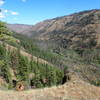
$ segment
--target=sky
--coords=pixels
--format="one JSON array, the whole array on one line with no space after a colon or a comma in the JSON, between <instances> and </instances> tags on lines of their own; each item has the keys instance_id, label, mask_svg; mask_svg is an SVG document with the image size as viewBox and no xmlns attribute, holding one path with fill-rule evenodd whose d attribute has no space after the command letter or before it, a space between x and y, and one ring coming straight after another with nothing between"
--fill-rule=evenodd
<instances>
[{"instance_id":1,"label":"sky","mask_svg":"<svg viewBox=\"0 0 100 100\"><path fill-rule=\"evenodd\" d=\"M47 19L51 19L57 17L63 16L65 15L69 15L73 13L82 11L87 10L96 9L100 9L100 0L0 0L0 20L8 23L27 24L33 25L37 23Z\"/></svg>"}]
</instances>

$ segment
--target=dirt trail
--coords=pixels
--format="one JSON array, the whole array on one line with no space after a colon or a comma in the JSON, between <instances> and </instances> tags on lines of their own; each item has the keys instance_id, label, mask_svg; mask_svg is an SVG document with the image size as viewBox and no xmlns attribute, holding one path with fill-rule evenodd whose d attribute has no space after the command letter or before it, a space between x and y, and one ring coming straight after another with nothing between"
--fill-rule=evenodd
<instances>
[{"instance_id":1,"label":"dirt trail","mask_svg":"<svg viewBox=\"0 0 100 100\"><path fill-rule=\"evenodd\" d=\"M34 90L30 90L21 92L11 91L0 91L0 100L100 100L100 87L96 87L92 85L91 85L88 83L86 83L80 80L73 80L75 81L71 81L61 86L55 86L51 88L38 89Z\"/></svg>"}]
</instances>

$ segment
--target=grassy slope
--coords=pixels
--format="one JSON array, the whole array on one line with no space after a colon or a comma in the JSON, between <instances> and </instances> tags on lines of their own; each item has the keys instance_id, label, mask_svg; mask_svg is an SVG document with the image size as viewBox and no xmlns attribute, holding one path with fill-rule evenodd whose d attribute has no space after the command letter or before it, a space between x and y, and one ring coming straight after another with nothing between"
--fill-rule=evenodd
<instances>
[{"instance_id":1,"label":"grassy slope","mask_svg":"<svg viewBox=\"0 0 100 100\"><path fill-rule=\"evenodd\" d=\"M71 70L72 70L80 74L81 77L82 75L82 79L86 80L87 81L92 83L93 82L97 81L99 78L100 74L99 69L100 71L100 67L95 65L95 64L93 65L85 63L83 60L78 54L71 50L62 51L64 50L62 50L59 54L48 51L44 51L39 48L38 47L34 45L36 43L34 42L33 44L32 52L30 52L32 51L28 49L31 48L28 46L32 45L32 43L29 42L31 42L33 42L33 41L30 41L26 38L22 36L21 37L17 35L17 38L21 40L21 47L22 45L24 49L20 51L22 55L26 56L30 59L32 56L33 55L34 62L35 61L37 61L38 59L39 63L43 63L51 65L60 66L58 67L62 68L66 66ZM8 45L9 48L13 50L13 49L17 49L16 48L10 45ZM29 43L29 45L28 43L27 45L28 41ZM25 45L26 47L23 46Z\"/></svg>"},{"instance_id":2,"label":"grassy slope","mask_svg":"<svg viewBox=\"0 0 100 100\"><path fill-rule=\"evenodd\" d=\"M100 73L100 69L99 65L94 64L86 63L87 62L83 60L81 56L80 58L80 54L79 56L75 51L71 50L64 50L62 49L58 54L53 52L49 50L43 50L36 45L34 44L38 41L31 40L26 37L20 35L16 35L18 36L14 36L21 40L21 46L23 46L25 48L26 52L27 52L37 57L41 58L54 65L61 68L62 70L64 67L68 67L69 70L74 71L80 74L80 75L82 79L87 81L91 83L95 82L99 80ZM31 44L32 48L32 51L29 49ZM27 44L28 43L30 44Z\"/></svg>"},{"instance_id":3,"label":"grassy slope","mask_svg":"<svg viewBox=\"0 0 100 100\"><path fill-rule=\"evenodd\" d=\"M20 52L22 56L26 56L29 60L33 57L33 60L37 62L38 61L40 63L52 65L53 64L51 64L47 61L43 59L39 58L28 53L23 50L20 50ZM17 50L17 48L8 44L6 44L6 49L12 51ZM0 42L1 44L3 43L1 42Z\"/></svg>"},{"instance_id":4,"label":"grassy slope","mask_svg":"<svg viewBox=\"0 0 100 100\"><path fill-rule=\"evenodd\" d=\"M80 80L75 79L73 80L72 80L69 82L61 86L57 86L57 87L55 86L51 88L38 89L34 90L24 91L20 92L10 91L0 91L0 100L20 100L18 99L23 100L48 100L46 99L51 100L93 100L91 99L96 100L100 100L100 88L94 86Z\"/></svg>"}]
</instances>

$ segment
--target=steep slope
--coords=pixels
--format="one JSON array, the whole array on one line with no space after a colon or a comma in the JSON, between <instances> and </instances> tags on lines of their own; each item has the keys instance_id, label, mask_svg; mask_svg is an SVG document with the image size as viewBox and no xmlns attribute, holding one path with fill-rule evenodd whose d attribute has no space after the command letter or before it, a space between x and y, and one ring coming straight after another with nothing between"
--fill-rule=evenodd
<instances>
[{"instance_id":1,"label":"steep slope","mask_svg":"<svg viewBox=\"0 0 100 100\"><path fill-rule=\"evenodd\" d=\"M0 23L0 89L4 90L5 89L11 89L18 88L18 89L23 85L20 85L23 84L24 89L35 88L40 88L44 87L49 86L60 84L61 84L63 75L63 71L56 67L52 66L53 65L49 63L45 60L38 57L40 56L33 56L33 55L26 52L24 51L26 51L23 47L22 49L21 43L17 38L17 40L14 38L16 41L16 43L17 45L14 44L12 40L10 41L12 42L7 41L8 39L9 38L2 39L2 36L6 36L5 35L13 38L12 33L7 28L5 23L1 22ZM26 43L25 40L24 42ZM29 42L28 44L30 45Z\"/></svg>"},{"instance_id":2,"label":"steep slope","mask_svg":"<svg viewBox=\"0 0 100 100\"><path fill-rule=\"evenodd\" d=\"M26 50L20 50L20 53L21 55L27 57L30 61L32 59L36 62L38 62L44 64L48 64L52 66L52 64L51 64L47 61L43 59L37 57L26 52L24 51ZM16 51L19 49L15 47L8 44L5 44L6 48L6 50L11 52ZM2 45L4 43L0 41L0 45Z\"/></svg>"},{"instance_id":3,"label":"steep slope","mask_svg":"<svg viewBox=\"0 0 100 100\"><path fill-rule=\"evenodd\" d=\"M20 44L26 51L30 52L30 54L26 53L21 48L20 53L21 55L19 57L19 52L13 52L11 53L6 51L2 45L1 48L1 57L2 55L1 62L0 62L2 66L0 66L3 71L5 70L11 74L10 68L12 68L16 76L16 78L19 77L19 81L23 80L24 77L27 83L30 79L29 85L33 88L39 88L37 84L41 87L46 85L48 85L43 82L45 78L47 83L50 82L48 86L52 86L52 81L53 83L53 84L58 83L62 84L62 80L63 80L65 75L63 74L66 74L67 79L65 84L60 86L55 86L50 88L46 88L42 89L25 91L21 92L10 91L4 92L6 91L0 91L0 100L10 99L11 100L19 99L26 100L26 99L33 100L48 100L61 100L88 100L93 99L100 100L100 87L95 87L100 85L100 32L100 10L90 10L92 11L87 11L73 14L69 16L66 16L53 19L44 21L37 24L31 27L29 25L29 29L26 25L26 29L22 28L22 30L18 30L24 25L19 25L15 27L14 26L8 27L19 34L27 35L30 41L30 43L26 38L21 41L20 40ZM49 55L45 55L45 50L41 55L41 50L37 50L39 49L33 47L32 43L31 38L41 42L48 43L48 46L53 45L55 45L54 48L50 47L51 53L49 54L54 54L53 56ZM37 57L33 56L32 62L34 59L37 63L33 62L32 63L28 61L29 60L24 57L25 56L30 59L32 55L29 55L31 54L35 55L37 52L37 56L41 58L39 58L39 62L37 62ZM6 78L10 78L9 77L5 72L0 79L1 83L6 84L5 81ZM62 69L54 69L57 67L52 67L50 63L51 63L62 68L66 68L63 73L61 73ZM7 49L11 51L16 50L16 47L14 47L9 45L8 44ZM80 47L81 48L85 50L86 49L85 53L77 53L75 49L80 50ZM12 78L8 80L17 81L17 80ZM48 60L46 62L44 59L40 59L43 57ZM7 68L9 67L9 70L2 68ZM50 65L47 69L47 64ZM32 78L31 80L30 77L32 73ZM54 50L56 47L58 51ZM97 85L95 86L89 84L91 83L91 84ZM33 75L33 73L35 75L35 79ZM45 63L46 63L46 65L42 65ZM5 65L7 67L4 67L4 63ZM71 76L72 73L76 73L72 75ZM18 68L18 71L15 69ZM7 63L8 61L9 59L9 63ZM42 62L43 64L39 64ZM13 86L14 90L15 86ZM57 73L55 72L58 71Z\"/></svg>"},{"instance_id":4,"label":"steep slope","mask_svg":"<svg viewBox=\"0 0 100 100\"><path fill-rule=\"evenodd\" d=\"M20 34L28 34L29 37L32 37L38 40L53 42L52 44L55 43L61 47L66 48L73 48L78 47L82 44L83 46L87 48L89 44L91 44L91 41L93 41L93 45L90 46L99 47L100 47L100 10L89 10L91 11L86 11L77 13L67 16L60 17L48 20L46 20L35 25L27 30L28 31L24 31ZM15 26L14 24L15 28L14 30L16 30L16 24ZM11 27L12 29L14 28L12 27Z\"/></svg>"},{"instance_id":5,"label":"steep slope","mask_svg":"<svg viewBox=\"0 0 100 100\"><path fill-rule=\"evenodd\" d=\"M46 20L35 25L33 27L26 31L23 31L28 34L29 38L36 39L34 40L39 41L38 43L41 48L45 47L44 46L44 45L48 47L54 52L58 54L60 57L59 61L58 58L55 60L53 59L57 56L55 56L52 57L48 60L53 62L52 63L57 65L58 66L62 67L67 66L73 70L78 72L82 74L83 77L89 81L90 80L92 84L92 80L99 81L100 71L100 10L91 10L89 11L85 11L77 13L67 16L60 17L48 20ZM76 53L72 52L74 51L71 52L71 50L74 50ZM80 55L77 56L77 55L77 51ZM82 57L85 60L81 60ZM63 51L62 47L63 49L64 47L64 53ZM42 45L41 47L41 43L43 43ZM93 77L94 75L94 79ZM29 34L28 32L29 31Z\"/></svg>"},{"instance_id":6,"label":"steep slope","mask_svg":"<svg viewBox=\"0 0 100 100\"><path fill-rule=\"evenodd\" d=\"M39 34L37 38L41 40L46 40L50 41L48 42L53 41L53 43L57 43L60 46L64 48L73 48L77 47L81 45L85 47L83 48L87 48L90 44L92 44L91 41L94 42L94 45L91 46L98 47L100 47L100 29L99 31L100 25L100 10L93 10L91 11L82 12L74 14L73 14L69 16L65 16L63 17L57 18L50 20L45 21L38 24L33 27L33 31L35 31Z\"/></svg>"}]
</instances>

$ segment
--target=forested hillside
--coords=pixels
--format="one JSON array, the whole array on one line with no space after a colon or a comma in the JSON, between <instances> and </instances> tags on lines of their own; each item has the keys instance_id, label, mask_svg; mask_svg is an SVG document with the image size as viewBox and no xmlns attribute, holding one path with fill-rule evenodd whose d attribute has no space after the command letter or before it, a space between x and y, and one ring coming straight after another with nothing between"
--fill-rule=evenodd
<instances>
[{"instance_id":1,"label":"forested hillside","mask_svg":"<svg viewBox=\"0 0 100 100\"><path fill-rule=\"evenodd\" d=\"M6 28L5 23L1 22L0 23L0 79L4 80L3 81L3 82L0 86L1 89L14 89L16 86L18 82L23 82L24 86L25 84L25 89L34 88L40 88L55 85L61 84L62 83L62 79L64 75L62 70L58 69L60 68L54 67L55 66L49 64L41 63L38 61L38 57L37 56L37 61L34 61L33 55L29 60L29 57L22 55L21 50L21 45L19 41L12 36L12 32L11 32ZM12 50L12 48L9 48L10 46L7 48L7 44L14 46ZM14 49L15 48L17 49Z\"/></svg>"},{"instance_id":2,"label":"forested hillside","mask_svg":"<svg viewBox=\"0 0 100 100\"><path fill-rule=\"evenodd\" d=\"M32 88L36 88L49 87L55 85L63 84L72 78L69 74L70 73L77 73L80 78L80 79L90 83L91 84L98 86L100 86L100 50L99 37L100 17L99 19L100 11L98 10L91 10L73 14L69 16L66 16L44 21L33 26L27 26L27 25L23 27L27 27L27 32L26 30L21 33L17 33L16 28L20 26L18 24L17 27L12 26L8 27L10 25L2 22L0 22L0 79L2 80L2 84L0 84L0 88L3 89L8 89L6 88L14 89L21 81L24 85L26 89ZM8 47L6 46L9 45Z\"/></svg>"}]
</instances>

